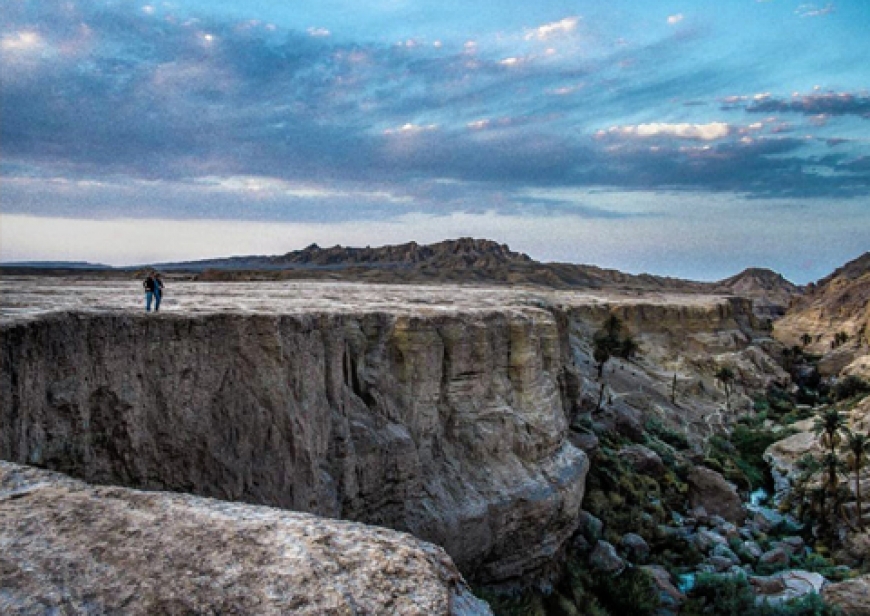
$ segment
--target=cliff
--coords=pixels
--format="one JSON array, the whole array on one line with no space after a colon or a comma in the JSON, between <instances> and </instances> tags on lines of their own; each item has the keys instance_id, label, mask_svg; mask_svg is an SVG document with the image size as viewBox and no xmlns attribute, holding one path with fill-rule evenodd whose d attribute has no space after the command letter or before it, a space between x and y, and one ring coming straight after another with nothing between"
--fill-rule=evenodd
<instances>
[{"instance_id":1,"label":"cliff","mask_svg":"<svg viewBox=\"0 0 870 616\"><path fill-rule=\"evenodd\" d=\"M90 482L189 493L361 521L406 531L443 546L461 568L483 582L514 580L535 573L549 564L576 527L588 464L585 455L566 441L570 376L560 326L549 312L530 310L406 316L381 313L274 315L144 315L58 313L36 320L3 325L0 367L0 458L58 470Z\"/></svg>"},{"instance_id":2,"label":"cliff","mask_svg":"<svg viewBox=\"0 0 870 616\"><path fill-rule=\"evenodd\" d=\"M7 615L46 614L253 614L274 615L373 614L467 616L492 616L487 606L473 596L447 555L440 548L395 531L268 508L229 503L185 495L90 486L61 475L0 461L0 581L0 613Z\"/></svg>"},{"instance_id":3,"label":"cliff","mask_svg":"<svg viewBox=\"0 0 870 616\"><path fill-rule=\"evenodd\" d=\"M754 343L754 319L749 300L697 295L566 292L480 287L429 287L311 283L171 283L160 315L142 313L138 283L21 278L0 281L0 459L58 470L93 483L182 492L234 501L272 506L391 527L443 546L466 576L482 584L525 583L547 575L577 527L589 461L572 443L571 420L595 403L600 389L590 345L592 333L611 312L619 315L642 344L642 354L634 362L612 359L605 371L611 411L643 415L688 431L688 436L709 434L725 400L713 376L719 361L746 368L733 404L749 403L750 387L764 385L764 355ZM673 374L679 373L680 400L671 402Z\"/></svg>"},{"instance_id":4,"label":"cliff","mask_svg":"<svg viewBox=\"0 0 870 616\"><path fill-rule=\"evenodd\" d=\"M775 324L775 336L785 344L805 346L808 351L825 356L820 363L820 371L826 375L836 375L842 371L852 372L870 379L870 362L866 359L870 352L870 253L866 253L860 257L842 266L828 276L809 286L805 295L796 299L784 317ZM837 340L843 334L846 340ZM853 363L852 370L847 369Z\"/></svg>"}]
</instances>

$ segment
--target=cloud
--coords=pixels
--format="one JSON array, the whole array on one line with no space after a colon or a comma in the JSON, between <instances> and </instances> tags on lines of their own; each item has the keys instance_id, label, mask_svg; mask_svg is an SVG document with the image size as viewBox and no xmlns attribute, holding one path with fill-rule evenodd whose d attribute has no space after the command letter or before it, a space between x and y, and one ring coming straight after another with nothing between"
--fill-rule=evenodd
<instances>
[{"instance_id":1,"label":"cloud","mask_svg":"<svg viewBox=\"0 0 870 616\"><path fill-rule=\"evenodd\" d=\"M834 4L829 2L824 7L819 7L813 4L803 4L798 7L794 13L803 18L824 16L832 13L836 10Z\"/></svg>"},{"instance_id":2,"label":"cloud","mask_svg":"<svg viewBox=\"0 0 870 616\"><path fill-rule=\"evenodd\" d=\"M762 100L755 100L745 109L749 112L758 113L782 113L787 112L798 113L811 116L837 116L854 115L870 120L870 95L865 93L859 94L849 92L816 93L802 96L796 93L789 99L767 97Z\"/></svg>"},{"instance_id":3,"label":"cloud","mask_svg":"<svg viewBox=\"0 0 870 616\"><path fill-rule=\"evenodd\" d=\"M331 34L330 30L320 27L309 27L307 30L308 34L313 37L329 37Z\"/></svg>"},{"instance_id":4,"label":"cloud","mask_svg":"<svg viewBox=\"0 0 870 616\"><path fill-rule=\"evenodd\" d=\"M731 134L732 128L726 123L716 122L705 124L697 124L679 123L675 124L663 123L655 123L621 126L616 126L597 132L596 137L614 136L625 137L651 138L656 137L670 137L680 139L710 141L724 138Z\"/></svg>"},{"instance_id":5,"label":"cloud","mask_svg":"<svg viewBox=\"0 0 870 616\"><path fill-rule=\"evenodd\" d=\"M684 15L681 13L677 14L671 15L667 17L667 23L671 25L675 25L679 23L684 20Z\"/></svg>"},{"instance_id":6,"label":"cloud","mask_svg":"<svg viewBox=\"0 0 870 616\"><path fill-rule=\"evenodd\" d=\"M555 22L548 23L527 31L524 37L527 40L548 40L574 32L581 18L578 16L570 16Z\"/></svg>"}]
</instances>

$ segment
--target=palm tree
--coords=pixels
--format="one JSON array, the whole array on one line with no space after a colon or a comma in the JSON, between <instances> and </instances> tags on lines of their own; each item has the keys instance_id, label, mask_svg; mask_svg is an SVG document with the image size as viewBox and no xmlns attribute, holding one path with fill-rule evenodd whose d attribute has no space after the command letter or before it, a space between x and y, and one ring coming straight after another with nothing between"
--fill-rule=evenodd
<instances>
[{"instance_id":1,"label":"palm tree","mask_svg":"<svg viewBox=\"0 0 870 616\"><path fill-rule=\"evenodd\" d=\"M839 504L839 474L844 465L837 454L837 448L842 440L841 431L845 425L845 416L835 408L828 408L814 421L813 432L819 436L821 445L827 450L821 461L821 465L824 470L822 477L821 496L820 508L828 514L822 515L823 533L827 535L833 545L835 540L836 514Z\"/></svg>"},{"instance_id":2,"label":"palm tree","mask_svg":"<svg viewBox=\"0 0 870 616\"><path fill-rule=\"evenodd\" d=\"M840 430L845 426L845 419L844 415L834 408L828 408L823 412L821 416L816 418L813 426L813 430L815 434L820 436L822 445L832 454L836 454L836 448L840 444L841 440Z\"/></svg>"},{"instance_id":3,"label":"palm tree","mask_svg":"<svg viewBox=\"0 0 870 616\"><path fill-rule=\"evenodd\" d=\"M726 409L730 414L730 403L731 385L735 378L735 373L729 366L721 366L714 375L723 385L726 396Z\"/></svg>"},{"instance_id":4,"label":"palm tree","mask_svg":"<svg viewBox=\"0 0 870 616\"><path fill-rule=\"evenodd\" d=\"M864 530L862 503L860 485L860 472L866 464L868 453L870 453L870 435L866 434L856 434L847 429L846 433L847 441L847 448L849 452L848 464L850 468L854 473L858 524L860 530Z\"/></svg>"},{"instance_id":5,"label":"palm tree","mask_svg":"<svg viewBox=\"0 0 870 616\"><path fill-rule=\"evenodd\" d=\"M624 359L630 360L637 354L640 349L640 345L636 341L630 334L626 334L621 343L619 351L619 356Z\"/></svg>"}]
</instances>

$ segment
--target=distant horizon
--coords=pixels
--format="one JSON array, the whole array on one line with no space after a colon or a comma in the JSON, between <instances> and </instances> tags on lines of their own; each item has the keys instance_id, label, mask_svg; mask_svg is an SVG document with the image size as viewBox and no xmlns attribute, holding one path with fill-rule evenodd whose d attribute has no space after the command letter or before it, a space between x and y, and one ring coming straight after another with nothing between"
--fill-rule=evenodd
<instances>
[{"instance_id":1,"label":"distant horizon","mask_svg":"<svg viewBox=\"0 0 870 616\"><path fill-rule=\"evenodd\" d=\"M346 245L428 243L447 236L491 237L544 261L561 261L696 280L718 280L751 266L768 267L801 284L821 278L870 246L870 3L860 0L748 0L744 2L664 0L660 2L565 0L519 5L491 0L416 2L327 0L315 3L180 0L170 3L27 0L0 3L0 144L0 261L81 260L119 264L177 261L229 254L270 254L313 243Z\"/></svg>"},{"instance_id":2,"label":"distant horizon","mask_svg":"<svg viewBox=\"0 0 870 616\"><path fill-rule=\"evenodd\" d=\"M380 248L416 243L422 246L464 239L464 237L451 237L429 242L422 242L415 240L386 244L355 245L343 244L322 244L318 242L312 242L302 247L271 253L244 253L175 260L120 263L97 262L84 260L30 260L14 261L0 260L0 267L47 267L91 268L130 269L165 266L240 258L269 257L280 256L290 253L302 251L315 244L322 250L339 247L349 249ZM484 237L471 237L467 239L490 241L507 246L513 252L527 255L533 260L541 264L566 263L574 265L596 267L609 270L614 270L633 275L641 275L645 274L662 277L673 278L696 282L718 282L737 275L751 269L769 270L784 277L787 281L800 286L805 286L827 276L843 265L859 258L869 251L865 251L832 266L828 272L818 278L802 282L794 280L783 272L763 264L756 264L742 267L726 275L714 278L693 278L646 270L638 271L631 271L594 262L579 262L558 260L540 259L534 255L522 250L518 250L508 243Z\"/></svg>"}]
</instances>

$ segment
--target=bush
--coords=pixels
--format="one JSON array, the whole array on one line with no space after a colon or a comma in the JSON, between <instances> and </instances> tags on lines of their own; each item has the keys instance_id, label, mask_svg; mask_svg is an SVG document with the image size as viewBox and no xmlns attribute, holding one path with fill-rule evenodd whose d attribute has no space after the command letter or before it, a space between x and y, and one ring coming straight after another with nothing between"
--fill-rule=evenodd
<instances>
[{"instance_id":1,"label":"bush","mask_svg":"<svg viewBox=\"0 0 870 616\"><path fill-rule=\"evenodd\" d=\"M844 400L863 394L870 393L870 382L867 381L855 375L850 375L841 380L833 386L831 393L834 399L839 401Z\"/></svg>"},{"instance_id":2,"label":"bush","mask_svg":"<svg viewBox=\"0 0 870 616\"><path fill-rule=\"evenodd\" d=\"M666 426L659 420L655 418L649 418L645 425L645 430L663 442L680 450L687 450L690 446L687 437L683 434Z\"/></svg>"},{"instance_id":3,"label":"bush","mask_svg":"<svg viewBox=\"0 0 870 616\"><path fill-rule=\"evenodd\" d=\"M745 578L725 575L702 574L697 577L695 586L689 594L689 598L680 613L683 616L715 615L720 616L835 616L841 613L838 608L828 605L819 595L814 594L782 604L772 605L766 603L756 604L756 595Z\"/></svg>"}]
</instances>

